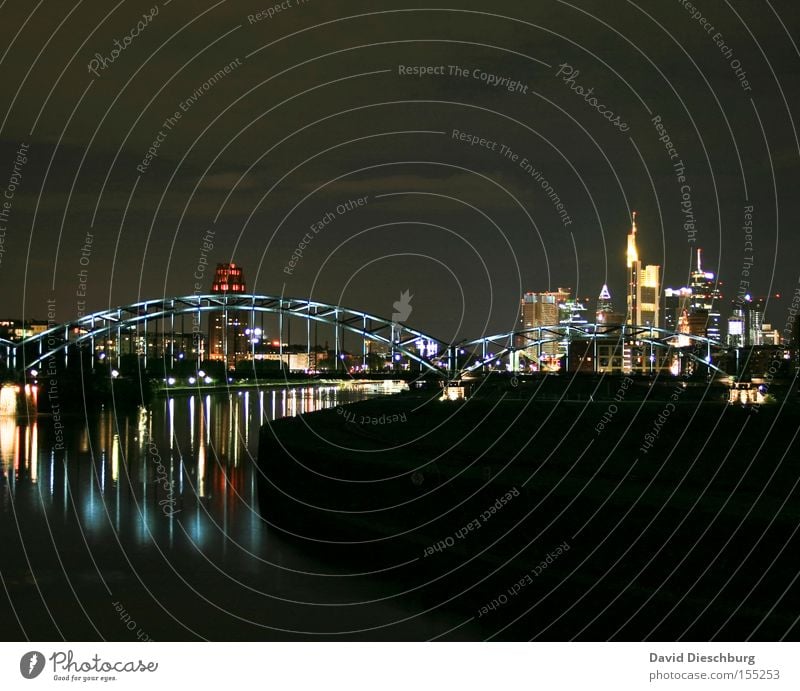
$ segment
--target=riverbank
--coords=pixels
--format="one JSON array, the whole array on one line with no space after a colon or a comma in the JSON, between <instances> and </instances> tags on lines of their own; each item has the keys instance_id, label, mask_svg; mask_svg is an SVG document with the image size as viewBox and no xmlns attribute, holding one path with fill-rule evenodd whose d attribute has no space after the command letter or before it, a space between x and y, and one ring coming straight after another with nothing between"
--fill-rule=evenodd
<instances>
[{"instance_id":1,"label":"riverbank","mask_svg":"<svg viewBox=\"0 0 800 691\"><path fill-rule=\"evenodd\" d=\"M390 576L422 607L446 607L507 639L624 638L708 638L715 634L734 639L750 634L766 616L755 638L784 635L798 607L774 608L774 595L785 591L795 606L799 595L793 587L800 507L794 493L800 482L797 436L800 412L795 402L752 408L692 400L673 385L651 400L615 396L603 401L585 400L566 403L526 396L478 396L467 401L441 402L436 393L416 393L362 402L267 425L262 430L259 451L261 517L309 549L344 567L365 570L405 563Z\"/></svg>"},{"instance_id":2,"label":"riverbank","mask_svg":"<svg viewBox=\"0 0 800 691\"><path fill-rule=\"evenodd\" d=\"M153 380L155 394L162 396L168 396L178 394L200 394L224 392L233 390L238 391L246 391L283 388L303 388L313 386L347 388L362 387L380 389L385 389L388 394L398 392L406 387L405 382L399 380L381 379L374 380L346 378L320 378L305 377L301 378L243 380L239 379L224 382L207 383L199 382L192 384L179 382L171 383L161 380Z\"/></svg>"}]
</instances>

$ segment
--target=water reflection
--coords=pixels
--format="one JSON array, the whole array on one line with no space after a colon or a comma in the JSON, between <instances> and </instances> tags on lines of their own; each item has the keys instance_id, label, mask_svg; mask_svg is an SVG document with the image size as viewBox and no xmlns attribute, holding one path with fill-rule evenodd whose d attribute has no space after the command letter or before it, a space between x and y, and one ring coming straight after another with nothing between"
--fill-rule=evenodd
<instances>
[{"instance_id":1,"label":"water reflection","mask_svg":"<svg viewBox=\"0 0 800 691\"><path fill-rule=\"evenodd\" d=\"M256 454L261 423L285 415L309 412L373 396L395 393L404 385L382 386L268 388L167 397L129 415L110 409L88 416L77 406L71 417L63 417L63 449L57 449L53 418L46 415L23 417L17 414L0 416L0 576L14 606L13 612L0 610L0 636L41 640L132 640L132 633L120 620L114 603L121 602L151 639L284 640L291 635L333 635L344 630L369 631L388 640L435 637L464 623L462 613L436 610L418 618L423 606L414 595L395 597L407 590L405 562L397 563L391 554L382 555L377 566L368 558L368 568L323 554L262 521L258 505ZM19 392L15 405L25 410L24 392ZM467 637L469 626L457 628Z\"/></svg>"},{"instance_id":2,"label":"water reflection","mask_svg":"<svg viewBox=\"0 0 800 691\"><path fill-rule=\"evenodd\" d=\"M110 531L133 536L140 545L155 541L169 547L175 536L174 522L179 518L196 546L202 548L212 534L218 540L245 538L254 549L257 545L262 524L258 517L255 465L259 427L269 419L309 412L368 397L376 392L362 387L313 386L298 388L276 388L163 398L131 415L123 415L110 408L92 415L75 416L65 423L64 451L57 450L52 421L46 416L23 418L8 414L0 416L0 509L22 521L28 512L45 513L51 529L54 522L71 522L73 510L87 539L107 537ZM7 413L12 412L17 395L4 394Z\"/></svg>"}]
</instances>

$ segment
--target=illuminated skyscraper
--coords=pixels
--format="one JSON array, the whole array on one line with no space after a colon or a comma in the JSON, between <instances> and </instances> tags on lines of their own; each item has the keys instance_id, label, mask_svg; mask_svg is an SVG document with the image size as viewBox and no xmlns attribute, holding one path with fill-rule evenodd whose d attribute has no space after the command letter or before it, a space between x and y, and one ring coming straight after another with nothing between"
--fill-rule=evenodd
<instances>
[{"instance_id":1,"label":"illuminated skyscraper","mask_svg":"<svg viewBox=\"0 0 800 691\"><path fill-rule=\"evenodd\" d=\"M558 288L558 291L536 292L528 292L523 295L521 302L521 327L524 329L542 326L549 326L558 325L563 317L569 314L569 310L565 307L570 299L571 293L569 289Z\"/></svg>"},{"instance_id":2,"label":"illuminated skyscraper","mask_svg":"<svg viewBox=\"0 0 800 691\"><path fill-rule=\"evenodd\" d=\"M568 307L571 291L559 287L557 291L537 292L526 292L521 299L520 324L522 329L560 325L562 319L569 318L570 312ZM532 350L528 351L528 358L540 357L543 355L551 360L552 365L559 356L560 350L559 343L555 341L543 344L535 354ZM553 334L553 340L557 335Z\"/></svg>"},{"instance_id":3,"label":"illuminated skyscraper","mask_svg":"<svg viewBox=\"0 0 800 691\"><path fill-rule=\"evenodd\" d=\"M240 316L247 313L225 310L212 314L209 325L209 359L221 361L225 363L226 368L235 367L237 360L247 357L249 352L247 336L245 332L246 325ZM246 286L242 267L230 262L230 264L218 264L212 286L212 293L226 295L246 294Z\"/></svg>"},{"instance_id":4,"label":"illuminated skyscraper","mask_svg":"<svg viewBox=\"0 0 800 691\"><path fill-rule=\"evenodd\" d=\"M683 287L678 289L666 288L664 291L664 328L674 333L680 332L679 325L684 313L688 314L691 308L692 294L692 289L687 287Z\"/></svg>"},{"instance_id":5,"label":"illuminated skyscraper","mask_svg":"<svg viewBox=\"0 0 800 691\"><path fill-rule=\"evenodd\" d=\"M685 333L709 338L715 341L721 341L721 318L719 307L722 297L715 280L715 273L703 270L702 250L698 248L696 256L697 265L690 275L690 285L677 289L666 288L664 292L665 328L671 331ZM678 329L680 318L684 318L684 330ZM734 331L739 327L733 325Z\"/></svg>"},{"instance_id":6,"label":"illuminated skyscraper","mask_svg":"<svg viewBox=\"0 0 800 691\"><path fill-rule=\"evenodd\" d=\"M582 301L575 299L569 299L559 305L560 317L560 323L565 325L580 326L588 324L588 321L585 316L586 308Z\"/></svg>"},{"instance_id":7,"label":"illuminated skyscraper","mask_svg":"<svg viewBox=\"0 0 800 691\"><path fill-rule=\"evenodd\" d=\"M640 276L639 287L640 294L639 301L639 324L659 328L661 324L660 307L661 279L661 267L658 265L647 265L641 272Z\"/></svg>"},{"instance_id":8,"label":"illuminated skyscraper","mask_svg":"<svg viewBox=\"0 0 800 691\"><path fill-rule=\"evenodd\" d=\"M627 252L626 256L627 260L628 279L627 300L627 320L629 324L634 324L638 323L639 307L639 284L641 268L641 264L639 260L636 242L636 213L634 210L632 218L632 227L627 239Z\"/></svg>"},{"instance_id":9,"label":"illuminated skyscraper","mask_svg":"<svg viewBox=\"0 0 800 691\"><path fill-rule=\"evenodd\" d=\"M615 311L613 306L612 297L607 285L604 284L596 302L595 323L599 326L618 326L626 323L626 314Z\"/></svg>"},{"instance_id":10,"label":"illuminated skyscraper","mask_svg":"<svg viewBox=\"0 0 800 691\"><path fill-rule=\"evenodd\" d=\"M747 340L746 345L759 346L764 345L763 334L764 318L767 298L752 298L746 295L747 305Z\"/></svg>"},{"instance_id":11,"label":"illuminated skyscraper","mask_svg":"<svg viewBox=\"0 0 800 691\"><path fill-rule=\"evenodd\" d=\"M735 347L744 347L746 344L746 334L747 316L745 307L740 301L734 301L731 315L728 319L727 338L727 345Z\"/></svg>"},{"instance_id":12,"label":"illuminated skyscraper","mask_svg":"<svg viewBox=\"0 0 800 691\"><path fill-rule=\"evenodd\" d=\"M660 327L660 304L661 278L659 265L647 265L643 268L639 257L636 239L637 232L636 219L636 212L633 212L631 231L628 236L627 247L628 290L627 299L627 323L632 325Z\"/></svg>"},{"instance_id":13,"label":"illuminated skyscraper","mask_svg":"<svg viewBox=\"0 0 800 691\"><path fill-rule=\"evenodd\" d=\"M609 290L607 284L604 284L598 297L596 305L596 323L605 323L607 319L607 314L613 312L613 307L611 295Z\"/></svg>"},{"instance_id":14,"label":"illuminated skyscraper","mask_svg":"<svg viewBox=\"0 0 800 691\"><path fill-rule=\"evenodd\" d=\"M690 313L696 317L697 328L693 328L692 332L716 341L721 341L721 318L719 307L722 297L715 280L715 273L702 270L702 249L697 249L697 267L691 274L690 281L691 292Z\"/></svg>"},{"instance_id":15,"label":"illuminated skyscraper","mask_svg":"<svg viewBox=\"0 0 800 691\"><path fill-rule=\"evenodd\" d=\"M242 267L236 265L235 263L225 264L220 263L217 266L213 283L212 284L212 293L217 294L222 293L227 294L246 293L246 288Z\"/></svg>"}]
</instances>

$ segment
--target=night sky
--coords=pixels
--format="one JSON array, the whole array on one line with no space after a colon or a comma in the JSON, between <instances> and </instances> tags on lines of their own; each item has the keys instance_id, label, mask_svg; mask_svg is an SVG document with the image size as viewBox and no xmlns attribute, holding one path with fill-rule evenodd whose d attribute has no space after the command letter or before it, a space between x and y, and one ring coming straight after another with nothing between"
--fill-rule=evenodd
<instances>
[{"instance_id":1,"label":"night sky","mask_svg":"<svg viewBox=\"0 0 800 691\"><path fill-rule=\"evenodd\" d=\"M242 263L251 292L317 299L390 317L401 291L413 294L410 324L445 340L514 328L520 293L564 286L594 299L607 281L618 309L624 309L625 247L631 210L637 210L642 260L664 266L666 287L685 285L692 250L703 247L706 269L720 272L724 296L734 298L743 275L753 296L794 292L798 279L798 88L800 8L794 0L605 0L486 2L460 0L435 9L422 2L286 0L277 13L268 2L25 2L0 1L3 118L0 127L0 206L10 201L0 221L0 317L46 318L46 301L55 297L59 322L76 317L80 299L88 310L195 292L197 265L210 230L215 238L207 261ZM745 207L753 205L752 269L743 229ZM766 315L779 329L786 320L785 302ZM76 295L83 269L87 296ZM305 237L303 257L288 264ZM683 162L685 181L679 181L675 164ZM210 289L211 269L199 281Z\"/></svg>"}]
</instances>

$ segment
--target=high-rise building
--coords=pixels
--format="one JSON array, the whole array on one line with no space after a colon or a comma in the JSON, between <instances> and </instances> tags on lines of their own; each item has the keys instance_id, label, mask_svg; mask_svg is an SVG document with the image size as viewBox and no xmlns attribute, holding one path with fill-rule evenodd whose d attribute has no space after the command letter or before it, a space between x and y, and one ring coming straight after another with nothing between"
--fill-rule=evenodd
<instances>
[{"instance_id":1,"label":"high-rise building","mask_svg":"<svg viewBox=\"0 0 800 691\"><path fill-rule=\"evenodd\" d=\"M715 273L704 271L702 264L702 250L698 250L696 256L697 266L690 273L690 285L677 289L668 288L664 290L664 323L667 330L677 333L706 337L718 342L721 340L721 318L719 307L722 297L715 281ZM685 339L681 343L688 343Z\"/></svg>"},{"instance_id":2,"label":"high-rise building","mask_svg":"<svg viewBox=\"0 0 800 691\"><path fill-rule=\"evenodd\" d=\"M784 340L779 330L768 323L764 323L761 332L762 344L766 346L778 346L782 345Z\"/></svg>"},{"instance_id":3,"label":"high-rise building","mask_svg":"<svg viewBox=\"0 0 800 691\"><path fill-rule=\"evenodd\" d=\"M606 284L604 284L596 302L595 323L599 326L618 326L626 323L626 315L615 311L614 308L611 294Z\"/></svg>"},{"instance_id":4,"label":"high-rise building","mask_svg":"<svg viewBox=\"0 0 800 691\"><path fill-rule=\"evenodd\" d=\"M217 294L221 293L228 294L246 293L246 289L243 271L242 267L238 266L234 263L227 264L219 263L216 268L214 280L212 284L212 293Z\"/></svg>"},{"instance_id":5,"label":"high-rise building","mask_svg":"<svg viewBox=\"0 0 800 691\"><path fill-rule=\"evenodd\" d=\"M684 314L689 312L691 308L692 293L692 289L688 287L683 287L678 289L666 288L664 291L664 328L669 331L676 333L680 333L680 321Z\"/></svg>"},{"instance_id":6,"label":"high-rise building","mask_svg":"<svg viewBox=\"0 0 800 691\"><path fill-rule=\"evenodd\" d=\"M567 304L570 299L571 293L570 289L558 288L558 291L536 292L527 292L522 296L520 320L522 329L558 325L563 317L569 314Z\"/></svg>"},{"instance_id":7,"label":"high-rise building","mask_svg":"<svg viewBox=\"0 0 800 691\"><path fill-rule=\"evenodd\" d=\"M636 240L637 233L636 212L633 212L631 229L627 241L627 264L628 274L627 309L627 323L632 325L660 327L661 269L660 265L647 265L643 267L639 255Z\"/></svg>"},{"instance_id":8,"label":"high-rise building","mask_svg":"<svg viewBox=\"0 0 800 691\"><path fill-rule=\"evenodd\" d=\"M558 291L534 292L526 292L521 299L520 318L521 329L551 326L557 326L564 320L569 319L570 313L568 305L571 295L571 289L558 288ZM527 349L527 354L530 359L540 358L543 356L549 360L552 366L560 356L560 347L555 332L551 342L544 343L533 352L534 349ZM523 348L530 339L523 339L518 345Z\"/></svg>"},{"instance_id":9,"label":"high-rise building","mask_svg":"<svg viewBox=\"0 0 800 691\"><path fill-rule=\"evenodd\" d=\"M757 346L764 345L763 332L764 320L767 298L752 298L746 295L747 305L747 345Z\"/></svg>"},{"instance_id":10,"label":"high-rise building","mask_svg":"<svg viewBox=\"0 0 800 691\"><path fill-rule=\"evenodd\" d=\"M705 323L696 335L701 335L718 342L721 340L721 317L719 308L722 297L713 272L704 271L702 264L702 249L697 249L697 268L690 273L690 286L692 292L690 306L690 314L697 316L696 325L701 326L700 316L705 316Z\"/></svg>"},{"instance_id":11,"label":"high-rise building","mask_svg":"<svg viewBox=\"0 0 800 691\"><path fill-rule=\"evenodd\" d=\"M606 323L607 314L613 312L613 306L611 294L608 288L607 284L603 284L602 288L597 300L595 313L596 319L596 323Z\"/></svg>"},{"instance_id":12,"label":"high-rise building","mask_svg":"<svg viewBox=\"0 0 800 691\"><path fill-rule=\"evenodd\" d=\"M640 309L639 324L659 328L661 324L660 309L661 277L661 267L658 265L647 265L642 271L640 276L639 287L640 292L639 305Z\"/></svg>"},{"instance_id":13,"label":"high-rise building","mask_svg":"<svg viewBox=\"0 0 800 691\"><path fill-rule=\"evenodd\" d=\"M585 316L586 310L584 302L577 299L568 299L558 307L561 314L560 322L562 325L583 326L589 324Z\"/></svg>"},{"instance_id":14,"label":"high-rise building","mask_svg":"<svg viewBox=\"0 0 800 691\"><path fill-rule=\"evenodd\" d=\"M732 313L728 319L727 328L727 345L735 347L745 347L747 339L747 316L746 309L743 303L739 301L735 301L732 308Z\"/></svg>"},{"instance_id":15,"label":"high-rise building","mask_svg":"<svg viewBox=\"0 0 800 691\"><path fill-rule=\"evenodd\" d=\"M755 298L747 294L737 298L732 305L732 313L728 321L727 344L739 347L761 346L789 344L793 338L786 338L772 325L764 321L768 303L772 305L775 310L780 304L781 294L776 294L770 297ZM776 311L780 313L779 307Z\"/></svg>"},{"instance_id":16,"label":"high-rise building","mask_svg":"<svg viewBox=\"0 0 800 691\"><path fill-rule=\"evenodd\" d=\"M237 361L248 356L249 350L248 345L249 341L246 331L246 320L242 321L243 312L223 310L212 314L209 324L209 349L207 358L224 362L227 369L235 367ZM242 267L235 264L217 264L212 289L212 294L233 295L246 293L246 286Z\"/></svg>"},{"instance_id":17,"label":"high-rise building","mask_svg":"<svg viewBox=\"0 0 800 691\"><path fill-rule=\"evenodd\" d=\"M632 227L627 239L627 244L626 263L628 274L627 301L627 321L630 325L638 323L637 318L639 314L639 299L640 295L639 284L641 269L641 263L638 256L638 249L636 243L636 213L634 210L632 220Z\"/></svg>"}]
</instances>

